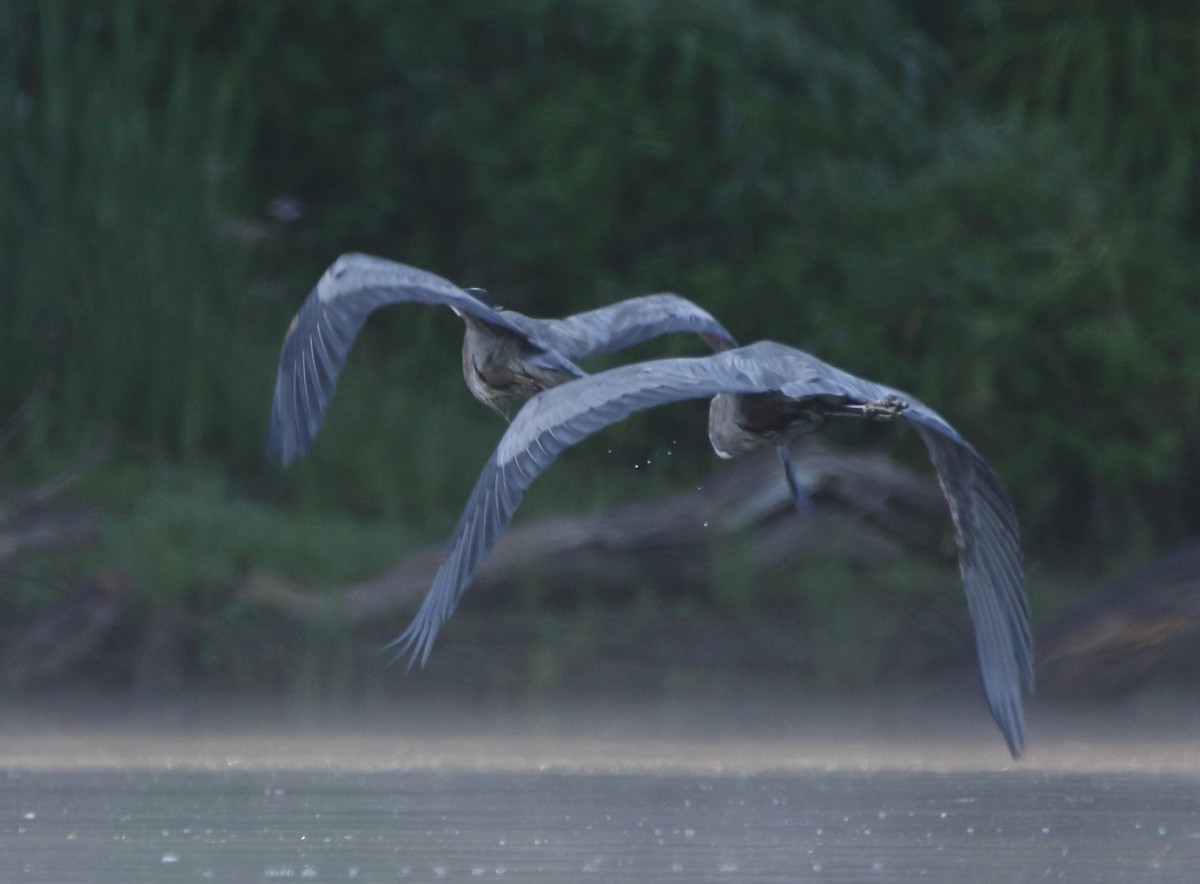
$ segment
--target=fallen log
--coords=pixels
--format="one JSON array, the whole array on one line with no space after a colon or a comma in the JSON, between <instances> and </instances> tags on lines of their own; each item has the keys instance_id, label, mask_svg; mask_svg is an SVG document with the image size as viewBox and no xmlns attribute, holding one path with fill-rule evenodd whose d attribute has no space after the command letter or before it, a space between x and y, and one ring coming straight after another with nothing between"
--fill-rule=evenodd
<instances>
[{"instance_id":1,"label":"fallen log","mask_svg":"<svg viewBox=\"0 0 1200 884\"><path fill-rule=\"evenodd\" d=\"M1043 690L1093 695L1114 694L1135 690L1152 680L1185 680L1192 684L1200 669L1200 542L1194 542L1165 555L1135 573L1111 583L1082 604L1067 612L1044 631L1039 640L1039 684Z\"/></svg>"},{"instance_id":2,"label":"fallen log","mask_svg":"<svg viewBox=\"0 0 1200 884\"><path fill-rule=\"evenodd\" d=\"M94 666L99 652L128 611L133 594L132 584L125 575L114 569L107 569L76 583L55 603L27 615L7 630L0 652L0 674L8 687L27 687L47 684L62 680L87 664Z\"/></svg>"},{"instance_id":3,"label":"fallen log","mask_svg":"<svg viewBox=\"0 0 1200 884\"><path fill-rule=\"evenodd\" d=\"M101 538L105 522L102 513L91 510L80 509L63 511L26 513L0 524L0 565L36 551L63 549L98 542Z\"/></svg>"},{"instance_id":4,"label":"fallen log","mask_svg":"<svg viewBox=\"0 0 1200 884\"><path fill-rule=\"evenodd\" d=\"M600 513L569 513L509 527L471 583L478 592L536 579L548 594L574 592L582 585L615 594L650 585L665 594L685 593L710 582L710 554L714 546L735 543L749 579L771 572L806 554L836 555L849 562L887 560L910 548L936 554L954 551L948 514L936 482L878 453L836 452L813 439L792 444L797 474L812 503L798 512L774 451L760 451L723 466L698 489L655 497ZM280 575L257 571L248 575L241 588L244 597L310 620L332 616L350 626L386 618L415 607L427 592L444 553L444 544L412 555L385 573L365 581L318 591L307 590Z\"/></svg>"},{"instance_id":5,"label":"fallen log","mask_svg":"<svg viewBox=\"0 0 1200 884\"><path fill-rule=\"evenodd\" d=\"M127 583L112 573L104 572L77 585L58 603L28 616L6 629L0 648L0 676L10 687L50 682L86 661L104 642L124 612L131 594ZM106 437L86 449L63 470L34 487L0 499L0 566L8 567L30 553L69 549L101 541L106 521L103 513L90 508L50 506L59 493L103 462L111 452L111 437ZM15 435L43 400L44 392L35 395L0 431L0 447Z\"/></svg>"},{"instance_id":6,"label":"fallen log","mask_svg":"<svg viewBox=\"0 0 1200 884\"><path fill-rule=\"evenodd\" d=\"M31 489L0 500L0 566L30 552L73 547L99 541L105 520L99 512L82 508L66 508L48 509L47 504L64 489L90 471L110 455L112 440L107 438L83 451L78 458L59 473Z\"/></svg>"}]
</instances>

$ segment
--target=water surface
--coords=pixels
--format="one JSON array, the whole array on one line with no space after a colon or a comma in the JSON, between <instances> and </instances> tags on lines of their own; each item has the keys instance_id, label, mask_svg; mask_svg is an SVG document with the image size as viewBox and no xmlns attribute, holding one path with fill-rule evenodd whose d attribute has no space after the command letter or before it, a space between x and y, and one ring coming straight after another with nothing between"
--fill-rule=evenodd
<instances>
[{"instance_id":1,"label":"water surface","mask_svg":"<svg viewBox=\"0 0 1200 884\"><path fill-rule=\"evenodd\" d=\"M547 717L428 716L314 728L212 723L210 714L157 729L123 717L91 726L37 717L10 722L0 742L0 881L474 881L481 880L548 881L1192 881L1200 868L1200 775L1191 711L1161 710L1155 728L1103 713L1031 716L1036 740L1026 760L1014 764L985 723L929 714L898 728L892 711L875 718L823 708L820 721L804 724L761 708L714 724L712 708L689 718L635 710L623 718L608 708Z\"/></svg>"}]
</instances>

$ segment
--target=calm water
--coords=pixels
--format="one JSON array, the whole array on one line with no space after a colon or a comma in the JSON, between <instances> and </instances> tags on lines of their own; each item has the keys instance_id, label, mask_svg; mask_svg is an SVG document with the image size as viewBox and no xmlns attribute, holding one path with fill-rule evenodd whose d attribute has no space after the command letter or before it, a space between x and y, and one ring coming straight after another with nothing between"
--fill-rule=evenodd
<instances>
[{"instance_id":1,"label":"calm water","mask_svg":"<svg viewBox=\"0 0 1200 884\"><path fill-rule=\"evenodd\" d=\"M0 721L0 882L341 881L840 881L845 882L1200 881L1200 737L1196 712L1141 731L1132 716L1107 713L1056 721L1033 715L1029 758L1014 766L986 719L970 706L936 718L906 707L882 722L795 715L731 716L718 728L690 737L713 709L689 722L616 723L608 713L562 722L442 723L422 728L415 718L324 733L221 726L199 734L194 720L160 731L123 720L92 730L37 718Z\"/></svg>"},{"instance_id":2,"label":"calm water","mask_svg":"<svg viewBox=\"0 0 1200 884\"><path fill-rule=\"evenodd\" d=\"M967 775L905 772L727 775L414 772L260 771L192 772L10 772L0 800L0 881L70 882L325 880L702 881L1193 881L1200 872L1200 780L1174 775L1052 775L1008 772Z\"/></svg>"}]
</instances>

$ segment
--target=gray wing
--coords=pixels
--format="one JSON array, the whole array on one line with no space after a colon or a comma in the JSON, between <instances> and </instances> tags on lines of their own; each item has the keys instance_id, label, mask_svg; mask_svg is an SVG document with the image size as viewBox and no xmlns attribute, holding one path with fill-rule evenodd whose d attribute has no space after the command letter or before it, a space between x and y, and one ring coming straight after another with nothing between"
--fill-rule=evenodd
<instances>
[{"instance_id":1,"label":"gray wing","mask_svg":"<svg viewBox=\"0 0 1200 884\"><path fill-rule=\"evenodd\" d=\"M997 476L980 455L941 420L931 421L918 412L909 416L926 445L952 516L960 568L970 614L974 627L982 681L989 707L1015 759L1025 747L1021 691L1033 692L1033 647L1025 588L1017 520L1009 497Z\"/></svg>"},{"instance_id":2,"label":"gray wing","mask_svg":"<svg viewBox=\"0 0 1200 884\"><path fill-rule=\"evenodd\" d=\"M399 303L442 305L523 336L523 332L504 315L441 277L406 265L363 254L346 254L336 259L307 298L289 328L282 347L269 422L268 453L285 464L305 453L319 429L351 346L370 313L381 306Z\"/></svg>"},{"instance_id":3,"label":"gray wing","mask_svg":"<svg viewBox=\"0 0 1200 884\"><path fill-rule=\"evenodd\" d=\"M450 616L477 569L511 519L531 483L563 451L596 432L636 412L659 405L691 398L707 398L720 393L753 393L782 389L785 384L804 395L846 398L844 386L830 380L824 363L802 352L768 341L706 357L659 360L622 366L547 390L530 399L517 415L484 468L452 536L448 552L413 623L391 644L411 653L410 662L426 662L439 627Z\"/></svg>"},{"instance_id":4,"label":"gray wing","mask_svg":"<svg viewBox=\"0 0 1200 884\"><path fill-rule=\"evenodd\" d=\"M863 380L827 365L830 375L854 398L869 402L894 394L910 405L901 415L913 423L926 446L951 513L962 580L975 634L982 681L989 707L1014 757L1019 756L1025 743L1021 700L1022 688L1033 693L1033 649L1017 520L1010 498L996 475L979 453L935 411L904 392ZM802 389L791 390L785 384L783 393L798 396Z\"/></svg>"},{"instance_id":5,"label":"gray wing","mask_svg":"<svg viewBox=\"0 0 1200 884\"><path fill-rule=\"evenodd\" d=\"M552 348L570 360L576 361L630 347L659 336L675 333L696 333L716 352L735 348L737 343L727 330L710 314L687 299L674 294L662 293L628 299L617 303L561 319L537 320L536 340L547 348Z\"/></svg>"}]
</instances>

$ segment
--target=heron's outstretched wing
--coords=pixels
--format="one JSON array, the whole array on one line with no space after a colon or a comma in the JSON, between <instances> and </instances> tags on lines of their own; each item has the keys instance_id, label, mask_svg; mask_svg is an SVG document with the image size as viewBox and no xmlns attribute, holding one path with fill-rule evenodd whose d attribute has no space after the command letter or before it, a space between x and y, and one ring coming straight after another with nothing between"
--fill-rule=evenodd
<instances>
[{"instance_id":1,"label":"heron's outstretched wing","mask_svg":"<svg viewBox=\"0 0 1200 884\"><path fill-rule=\"evenodd\" d=\"M997 475L973 448L954 432L946 433L944 421L929 421L919 412L909 415L928 450L952 516L961 574L974 628L983 687L993 715L1014 757L1019 757L1024 745L1021 691L1033 692L1033 648L1016 516L1009 497Z\"/></svg>"},{"instance_id":2,"label":"heron's outstretched wing","mask_svg":"<svg viewBox=\"0 0 1200 884\"><path fill-rule=\"evenodd\" d=\"M901 416L913 422L927 449L952 516L961 575L975 634L982 681L990 709L1014 757L1018 757L1025 743L1021 700L1022 688L1033 693L1033 649L1017 520L1010 498L995 473L981 456L941 415L909 394L856 377L827 365L831 378L859 400L874 401L893 394L909 404ZM801 395L802 389L783 386L784 395Z\"/></svg>"},{"instance_id":3,"label":"heron's outstretched wing","mask_svg":"<svg viewBox=\"0 0 1200 884\"><path fill-rule=\"evenodd\" d=\"M974 630L982 680L989 707L1015 758L1021 753L1025 742L1021 699L1022 689L1033 692L1033 650L1017 518L1009 497L998 477L978 452L936 411L905 393L855 377L829 366L830 372L846 390L868 401L895 394L909 403L902 416L912 422L926 446L951 513L962 579Z\"/></svg>"},{"instance_id":4,"label":"heron's outstretched wing","mask_svg":"<svg viewBox=\"0 0 1200 884\"><path fill-rule=\"evenodd\" d=\"M511 519L531 483L564 450L596 432L636 412L661 404L692 398L706 398L721 393L747 393L780 390L784 382L813 396L845 397L841 388L827 380L820 361L799 351L769 342L760 343L706 357L658 360L622 366L544 391L531 399L516 416L480 475L451 539L449 550L415 619L393 644L411 652L411 662L426 662L439 627L450 616L477 569Z\"/></svg>"},{"instance_id":5,"label":"heron's outstretched wing","mask_svg":"<svg viewBox=\"0 0 1200 884\"><path fill-rule=\"evenodd\" d=\"M447 306L518 335L525 334L507 316L437 275L388 260L361 254L346 254L336 259L307 298L289 328L282 347L269 423L268 453L285 464L306 453L321 424L352 343L371 311L396 302Z\"/></svg>"},{"instance_id":6,"label":"heron's outstretched wing","mask_svg":"<svg viewBox=\"0 0 1200 884\"><path fill-rule=\"evenodd\" d=\"M727 330L709 313L690 301L675 294L662 293L628 299L617 303L561 319L532 320L537 324L536 340L544 346L555 350L570 360L576 361L620 350L666 334L691 332L699 335L715 352L736 348L737 343Z\"/></svg>"}]
</instances>

